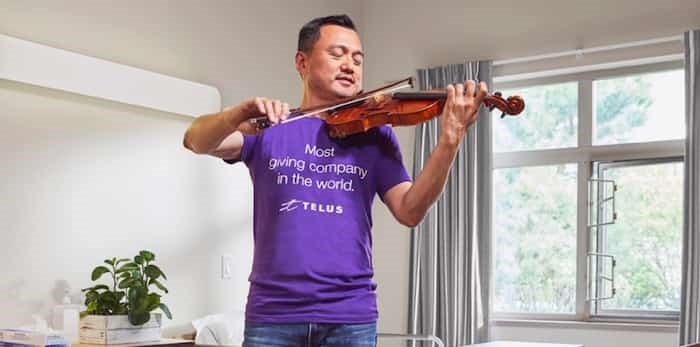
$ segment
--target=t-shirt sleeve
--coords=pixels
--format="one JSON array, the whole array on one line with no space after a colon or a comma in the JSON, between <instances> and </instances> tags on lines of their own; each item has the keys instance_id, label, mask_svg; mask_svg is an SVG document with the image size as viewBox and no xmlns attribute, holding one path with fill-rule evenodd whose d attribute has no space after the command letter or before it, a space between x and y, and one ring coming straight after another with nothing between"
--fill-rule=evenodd
<instances>
[{"instance_id":1,"label":"t-shirt sleeve","mask_svg":"<svg viewBox=\"0 0 700 347\"><path fill-rule=\"evenodd\" d=\"M384 127L383 131L382 142L380 146L380 151L378 159L374 169L376 180L377 192L382 200L386 192L397 184L408 181L413 181L405 167L402 160L402 156L399 143L393 131L390 127Z\"/></svg>"},{"instance_id":2,"label":"t-shirt sleeve","mask_svg":"<svg viewBox=\"0 0 700 347\"><path fill-rule=\"evenodd\" d=\"M240 158L232 159L223 159L226 163L230 164L234 164L242 160L247 166L249 166L254 157L254 153L255 153L254 149L258 141L259 135L251 135L243 134L243 146L242 146Z\"/></svg>"}]
</instances>

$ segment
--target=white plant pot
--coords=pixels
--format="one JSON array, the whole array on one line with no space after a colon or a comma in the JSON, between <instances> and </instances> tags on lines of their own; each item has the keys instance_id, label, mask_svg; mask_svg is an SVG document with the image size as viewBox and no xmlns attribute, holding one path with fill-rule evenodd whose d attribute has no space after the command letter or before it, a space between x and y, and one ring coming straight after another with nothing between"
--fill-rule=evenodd
<instances>
[{"instance_id":1,"label":"white plant pot","mask_svg":"<svg viewBox=\"0 0 700 347\"><path fill-rule=\"evenodd\" d=\"M134 343L153 341L157 341L161 339L162 318L162 313L152 313L149 321L140 326L132 325L129 321L127 315L116 315L110 316L88 315L80 320L80 343L91 344L105 344L103 345Z\"/></svg>"}]
</instances>

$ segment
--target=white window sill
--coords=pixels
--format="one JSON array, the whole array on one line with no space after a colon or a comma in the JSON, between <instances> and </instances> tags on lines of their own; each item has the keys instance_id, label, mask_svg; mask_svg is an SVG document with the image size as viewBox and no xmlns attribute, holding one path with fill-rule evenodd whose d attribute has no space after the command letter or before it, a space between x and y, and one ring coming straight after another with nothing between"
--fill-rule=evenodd
<instances>
[{"instance_id":1,"label":"white window sill","mask_svg":"<svg viewBox=\"0 0 700 347\"><path fill-rule=\"evenodd\" d=\"M620 330L624 330L670 332L679 332L679 325L677 322L659 323L626 322L607 322L563 320L544 320L522 319L491 319L489 323L493 326L514 327L549 328L605 329Z\"/></svg>"}]
</instances>

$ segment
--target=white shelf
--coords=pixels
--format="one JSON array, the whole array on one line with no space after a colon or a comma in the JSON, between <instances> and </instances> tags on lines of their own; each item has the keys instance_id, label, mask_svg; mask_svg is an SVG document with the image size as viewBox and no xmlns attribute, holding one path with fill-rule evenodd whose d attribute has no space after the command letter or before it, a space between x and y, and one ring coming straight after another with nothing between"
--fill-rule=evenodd
<instances>
[{"instance_id":1,"label":"white shelf","mask_svg":"<svg viewBox=\"0 0 700 347\"><path fill-rule=\"evenodd\" d=\"M100 59L71 52L0 34L0 79L24 83L108 100L192 117L221 110L221 97L217 88L210 86Z\"/></svg>"}]
</instances>

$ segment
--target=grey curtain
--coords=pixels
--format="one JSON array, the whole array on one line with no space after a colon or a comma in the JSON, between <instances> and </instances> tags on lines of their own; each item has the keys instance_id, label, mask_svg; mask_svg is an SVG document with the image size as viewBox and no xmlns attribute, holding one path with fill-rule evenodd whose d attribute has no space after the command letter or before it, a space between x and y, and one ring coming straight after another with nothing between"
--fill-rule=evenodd
<instances>
[{"instance_id":1,"label":"grey curtain","mask_svg":"<svg viewBox=\"0 0 700 347\"><path fill-rule=\"evenodd\" d=\"M478 120L469 130L456 157L443 193L423 221L412 231L408 329L410 333L434 335L442 339L446 346L457 346L485 341L488 337L488 312L490 256L490 235L489 222L491 206L491 117L487 109L482 106ZM470 62L428 69L417 70L418 85L421 90L445 87L448 83L464 83L466 79L484 81L491 88L491 62ZM440 117L419 125L416 129L414 159L414 178L422 169L438 140Z\"/></svg>"},{"instance_id":2,"label":"grey curtain","mask_svg":"<svg viewBox=\"0 0 700 347\"><path fill-rule=\"evenodd\" d=\"M686 133L684 187L684 216L683 239L682 279L680 330L680 344L682 345L700 341L700 179L700 38L700 30L685 32L684 38L685 48L686 116Z\"/></svg>"}]
</instances>

